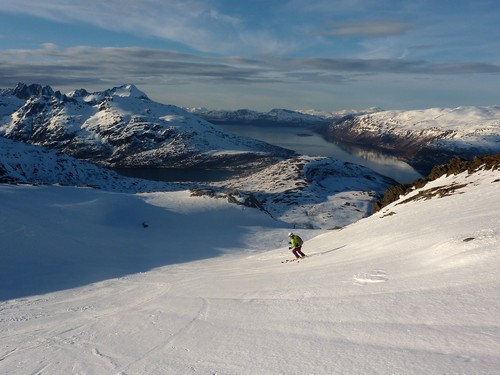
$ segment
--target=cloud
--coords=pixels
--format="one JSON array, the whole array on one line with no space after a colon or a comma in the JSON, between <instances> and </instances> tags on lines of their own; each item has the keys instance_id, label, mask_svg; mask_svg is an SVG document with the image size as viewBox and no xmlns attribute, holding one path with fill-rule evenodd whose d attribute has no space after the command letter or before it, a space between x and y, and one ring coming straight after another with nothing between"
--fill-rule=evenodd
<instances>
[{"instance_id":1,"label":"cloud","mask_svg":"<svg viewBox=\"0 0 500 375\"><path fill-rule=\"evenodd\" d=\"M343 36L379 37L384 37L394 35L400 35L413 28L413 26L409 24L401 22L384 20L365 20L367 21L353 22L332 22L328 23L329 29L319 33L320 35Z\"/></svg>"},{"instance_id":2,"label":"cloud","mask_svg":"<svg viewBox=\"0 0 500 375\"><path fill-rule=\"evenodd\" d=\"M217 2L204 0L171 0L167 1L149 0L127 0L113 1L87 0L83 2L76 2L72 0L18 0L2 5L1 12L7 12L28 15L64 24L82 24L105 30L139 36L152 37L181 44L197 51L216 53L236 52L245 48L249 50L271 51L278 45L283 45L268 29L262 29L257 32L239 16L225 13L223 9L217 9Z\"/></svg>"},{"instance_id":3,"label":"cloud","mask_svg":"<svg viewBox=\"0 0 500 375\"><path fill-rule=\"evenodd\" d=\"M52 84L56 82L73 83L77 85L111 81L119 83L124 81L138 83L191 83L198 80L204 80L232 82L248 81L258 79L258 71L243 59L239 60L229 58L225 59L209 58L201 56L162 50L137 47L115 48L101 48L82 46L65 49L60 49L52 44L47 44L36 50L16 50L0 51L0 85L11 85L19 80L24 81L30 79L34 82Z\"/></svg>"},{"instance_id":4,"label":"cloud","mask_svg":"<svg viewBox=\"0 0 500 375\"><path fill-rule=\"evenodd\" d=\"M415 74L440 75L469 74L500 74L500 65L496 65L484 63L468 62L434 63L422 60L390 59L340 59L313 58L309 59L296 60L296 63L310 68L314 67L323 71L340 72L372 73Z\"/></svg>"},{"instance_id":5,"label":"cloud","mask_svg":"<svg viewBox=\"0 0 500 375\"><path fill-rule=\"evenodd\" d=\"M423 60L388 59L343 59L321 58L289 58L273 55L250 58L234 57L213 57L156 49L136 47L116 48L100 48L84 46L62 49L53 44L46 44L35 50L10 50L0 51L0 85L10 87L15 85L18 81L75 87L108 82L118 83L131 82L138 84L158 84L229 83L257 84L275 82L286 83L341 83L375 74L421 75L500 74L500 65L472 62L434 63Z\"/></svg>"}]
</instances>

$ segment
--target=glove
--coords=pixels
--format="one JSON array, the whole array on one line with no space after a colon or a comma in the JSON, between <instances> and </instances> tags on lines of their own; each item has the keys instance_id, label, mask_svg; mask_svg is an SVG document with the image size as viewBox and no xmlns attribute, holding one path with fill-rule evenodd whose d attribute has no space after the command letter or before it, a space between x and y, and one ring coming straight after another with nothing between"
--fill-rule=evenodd
<instances>
[{"instance_id":1,"label":"glove","mask_svg":"<svg viewBox=\"0 0 500 375\"><path fill-rule=\"evenodd\" d=\"M292 247L289 247L289 249L292 249Z\"/></svg>"}]
</instances>

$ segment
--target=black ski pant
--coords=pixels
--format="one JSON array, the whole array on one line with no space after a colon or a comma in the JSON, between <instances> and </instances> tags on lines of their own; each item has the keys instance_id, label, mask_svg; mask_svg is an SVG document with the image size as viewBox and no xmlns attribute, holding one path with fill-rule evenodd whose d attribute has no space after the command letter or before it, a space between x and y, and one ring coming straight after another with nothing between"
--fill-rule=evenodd
<instances>
[{"instance_id":1,"label":"black ski pant","mask_svg":"<svg viewBox=\"0 0 500 375\"><path fill-rule=\"evenodd\" d=\"M305 257L305 254L301 251L301 247L297 247L299 248L294 248L292 251L292 252L295 256L296 258Z\"/></svg>"}]
</instances>

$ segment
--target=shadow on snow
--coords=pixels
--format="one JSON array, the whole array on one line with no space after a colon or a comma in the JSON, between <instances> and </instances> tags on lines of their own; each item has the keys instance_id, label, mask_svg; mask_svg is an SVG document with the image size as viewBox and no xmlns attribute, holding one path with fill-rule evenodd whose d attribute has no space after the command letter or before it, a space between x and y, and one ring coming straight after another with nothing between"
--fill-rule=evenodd
<instances>
[{"instance_id":1,"label":"shadow on snow","mask_svg":"<svg viewBox=\"0 0 500 375\"><path fill-rule=\"evenodd\" d=\"M25 187L0 185L0 197L1 217L0 236L2 240L0 255L0 300L4 300L47 293L76 287L129 274L144 272L158 267L215 257L229 251L246 250L245 236L249 233L248 227L265 225L269 227L283 228L284 224L273 220L257 210L228 204L195 206L185 213L180 207L169 208L169 204L175 207L175 202L168 202L161 207L146 202L149 196L112 193L90 189L51 187Z\"/></svg>"}]
</instances>

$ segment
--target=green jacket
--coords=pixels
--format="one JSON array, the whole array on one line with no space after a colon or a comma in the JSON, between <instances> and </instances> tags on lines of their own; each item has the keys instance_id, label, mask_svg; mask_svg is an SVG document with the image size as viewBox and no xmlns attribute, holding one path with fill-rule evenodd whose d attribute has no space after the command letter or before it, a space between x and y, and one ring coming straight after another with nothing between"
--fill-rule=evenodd
<instances>
[{"instance_id":1,"label":"green jacket","mask_svg":"<svg viewBox=\"0 0 500 375\"><path fill-rule=\"evenodd\" d=\"M290 237L290 241L291 247L292 249L299 248L301 247L303 242L302 241L299 236L294 235Z\"/></svg>"}]
</instances>

